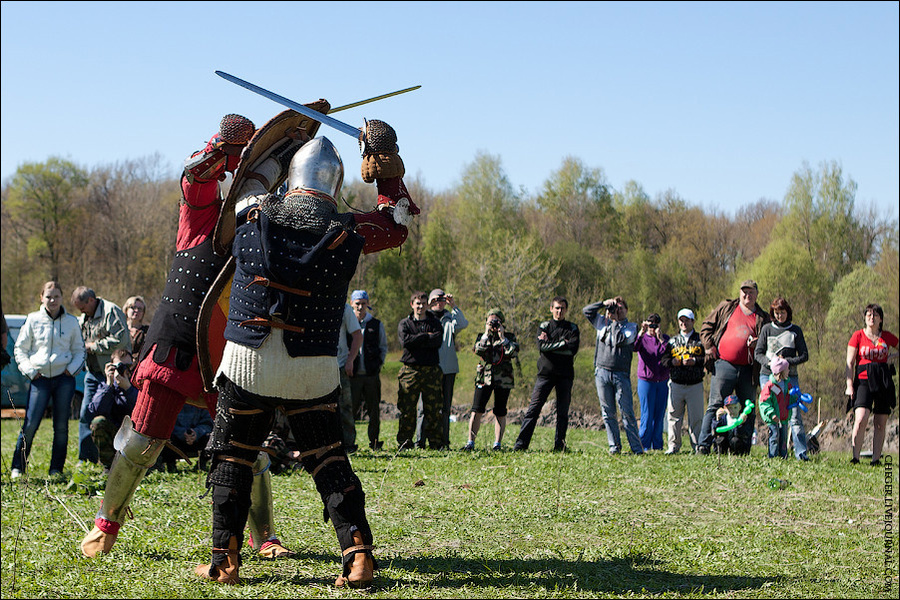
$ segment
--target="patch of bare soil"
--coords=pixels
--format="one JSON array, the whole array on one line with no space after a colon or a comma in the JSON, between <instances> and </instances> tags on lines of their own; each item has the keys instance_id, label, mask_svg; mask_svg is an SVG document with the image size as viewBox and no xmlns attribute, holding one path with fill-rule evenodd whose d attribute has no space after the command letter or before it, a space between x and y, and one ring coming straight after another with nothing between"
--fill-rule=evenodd
<instances>
[{"instance_id":1,"label":"patch of bare soil","mask_svg":"<svg viewBox=\"0 0 900 600\"><path fill-rule=\"evenodd\" d=\"M817 436L821 450L828 451L850 451L850 446L854 420L851 412L846 418L840 419L823 420ZM884 452L897 453L900 446L900 420L896 418L890 418L887 423L885 439L883 448ZM863 453L867 453L872 450L873 425L870 417L862 448Z\"/></svg>"}]
</instances>

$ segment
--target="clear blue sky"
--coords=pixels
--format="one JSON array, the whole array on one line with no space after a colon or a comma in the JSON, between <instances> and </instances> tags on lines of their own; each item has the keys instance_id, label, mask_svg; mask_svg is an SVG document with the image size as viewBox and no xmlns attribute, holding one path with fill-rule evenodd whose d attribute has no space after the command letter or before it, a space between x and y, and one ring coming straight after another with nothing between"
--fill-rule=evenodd
<instances>
[{"instance_id":1,"label":"clear blue sky","mask_svg":"<svg viewBox=\"0 0 900 600\"><path fill-rule=\"evenodd\" d=\"M214 75L220 69L304 103L324 96L335 106L420 83L420 91L334 115L356 126L365 118L381 118L396 127L406 168L436 192L451 188L479 150L499 156L512 185L536 193L568 154L604 171L614 189L634 179L652 196L671 188L690 203L726 211L761 199L782 200L792 174L804 165L836 160L858 184L857 204L878 206L884 216L898 216L898 113L898 2L802 2L796 3L362 2L2 2L2 180L6 182L20 164L60 156L89 168L159 153L174 178L185 156L204 145L223 114L237 111L260 125L282 108ZM358 176L359 154L353 139L321 128L342 152L349 178Z\"/></svg>"}]
</instances>

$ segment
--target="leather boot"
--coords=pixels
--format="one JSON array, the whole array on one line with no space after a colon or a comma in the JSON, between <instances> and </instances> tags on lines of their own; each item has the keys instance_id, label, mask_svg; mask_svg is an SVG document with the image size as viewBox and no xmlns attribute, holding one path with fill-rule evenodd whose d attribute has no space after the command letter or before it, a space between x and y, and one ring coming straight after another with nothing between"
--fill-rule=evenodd
<instances>
[{"instance_id":1,"label":"leather boot","mask_svg":"<svg viewBox=\"0 0 900 600\"><path fill-rule=\"evenodd\" d=\"M343 556L353 553L351 562L344 567L344 573L335 580L335 587L348 587L357 589L370 587L374 578L375 563L371 553L375 546L363 544L362 534L357 531L353 533L354 546L344 550Z\"/></svg>"},{"instance_id":2,"label":"leather boot","mask_svg":"<svg viewBox=\"0 0 900 600\"><path fill-rule=\"evenodd\" d=\"M225 560L217 566L210 564L204 564L198 565L195 569L195 574L203 578L228 585L236 585L240 584L239 571L240 555L236 536L229 539L229 547L225 549L213 548L213 554L226 554Z\"/></svg>"},{"instance_id":3,"label":"leather boot","mask_svg":"<svg viewBox=\"0 0 900 600\"><path fill-rule=\"evenodd\" d=\"M106 554L110 552L117 538L118 532L110 534L103 531L95 525L91 531L81 542L81 550L84 556L89 558L93 558L100 554Z\"/></svg>"},{"instance_id":4,"label":"leather boot","mask_svg":"<svg viewBox=\"0 0 900 600\"><path fill-rule=\"evenodd\" d=\"M274 538L262 544L258 552L261 557L273 559L278 558L289 558L293 557L297 554L287 548L276 538Z\"/></svg>"}]
</instances>

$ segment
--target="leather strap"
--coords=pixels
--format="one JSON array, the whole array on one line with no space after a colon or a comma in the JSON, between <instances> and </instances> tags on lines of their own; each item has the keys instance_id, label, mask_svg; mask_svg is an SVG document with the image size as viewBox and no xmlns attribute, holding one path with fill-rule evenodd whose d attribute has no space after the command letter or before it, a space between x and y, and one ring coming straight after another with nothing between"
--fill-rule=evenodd
<instances>
[{"instance_id":1,"label":"leather strap","mask_svg":"<svg viewBox=\"0 0 900 600\"><path fill-rule=\"evenodd\" d=\"M332 456L327 458L317 467L313 471L310 475L314 478L320 470L328 464L339 461L345 461L347 460L345 456Z\"/></svg>"},{"instance_id":2,"label":"leather strap","mask_svg":"<svg viewBox=\"0 0 900 600\"><path fill-rule=\"evenodd\" d=\"M266 327L272 327L303 334L306 328L293 326L283 323L273 321L263 318L258 317L243 321L238 325L243 326L250 325Z\"/></svg>"},{"instance_id":3,"label":"leather strap","mask_svg":"<svg viewBox=\"0 0 900 600\"><path fill-rule=\"evenodd\" d=\"M304 452L300 454L298 458L302 459L308 456L314 455L318 458L325 454L327 452L334 449L338 448L342 446L342 442L338 441L330 445L315 449Z\"/></svg>"},{"instance_id":4,"label":"leather strap","mask_svg":"<svg viewBox=\"0 0 900 600\"><path fill-rule=\"evenodd\" d=\"M275 452L267 448L259 446L254 446L245 444L232 440L228 443L233 446L242 449L249 450L253 450L266 453L273 456L275 455Z\"/></svg>"},{"instance_id":5,"label":"leather strap","mask_svg":"<svg viewBox=\"0 0 900 600\"><path fill-rule=\"evenodd\" d=\"M245 289L249 289L250 286L255 285L261 285L265 287L269 287L292 294L305 297L310 297L313 295L310 291L293 288L279 284L268 279L257 275L252 281L245 285Z\"/></svg>"},{"instance_id":6,"label":"leather strap","mask_svg":"<svg viewBox=\"0 0 900 600\"><path fill-rule=\"evenodd\" d=\"M370 551L370 552L374 550L376 546L374 545L357 545L349 547L342 552L342 556L346 556L349 554L362 551Z\"/></svg>"},{"instance_id":7,"label":"leather strap","mask_svg":"<svg viewBox=\"0 0 900 600\"><path fill-rule=\"evenodd\" d=\"M347 231L342 231L333 242L328 246L328 250L333 250L336 248L347 239L348 235Z\"/></svg>"},{"instance_id":8,"label":"leather strap","mask_svg":"<svg viewBox=\"0 0 900 600\"><path fill-rule=\"evenodd\" d=\"M324 410L331 412L336 412L337 408L337 403L331 403L327 404L324 404L311 407L302 408L288 411L283 411L286 416L291 416L307 412Z\"/></svg>"},{"instance_id":9,"label":"leather strap","mask_svg":"<svg viewBox=\"0 0 900 600\"><path fill-rule=\"evenodd\" d=\"M252 469L253 463L249 461L229 456L219 456L220 459L225 461L240 464L246 466Z\"/></svg>"},{"instance_id":10,"label":"leather strap","mask_svg":"<svg viewBox=\"0 0 900 600\"><path fill-rule=\"evenodd\" d=\"M250 409L244 410L229 408L228 411L230 414L237 415L250 415L259 414L265 411L261 409Z\"/></svg>"}]
</instances>

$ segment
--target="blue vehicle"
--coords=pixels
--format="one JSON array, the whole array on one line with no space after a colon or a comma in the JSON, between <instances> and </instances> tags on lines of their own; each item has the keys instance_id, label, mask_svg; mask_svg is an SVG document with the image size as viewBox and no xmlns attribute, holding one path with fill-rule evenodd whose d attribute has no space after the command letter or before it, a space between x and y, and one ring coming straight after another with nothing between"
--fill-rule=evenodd
<instances>
[{"instance_id":1,"label":"blue vehicle","mask_svg":"<svg viewBox=\"0 0 900 600\"><path fill-rule=\"evenodd\" d=\"M2 399L0 403L3 409L18 408L26 409L31 382L19 371L14 354L14 346L20 330L26 319L26 315L5 315L9 331L6 349L12 360L0 373L0 385L2 385ZM76 390L72 402L73 407L72 418L77 419L80 411L74 409L80 408L84 390L84 379L83 372L79 372L76 376Z\"/></svg>"}]
</instances>

